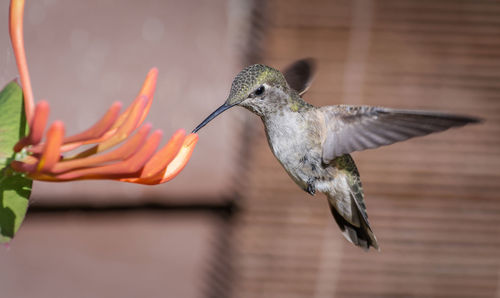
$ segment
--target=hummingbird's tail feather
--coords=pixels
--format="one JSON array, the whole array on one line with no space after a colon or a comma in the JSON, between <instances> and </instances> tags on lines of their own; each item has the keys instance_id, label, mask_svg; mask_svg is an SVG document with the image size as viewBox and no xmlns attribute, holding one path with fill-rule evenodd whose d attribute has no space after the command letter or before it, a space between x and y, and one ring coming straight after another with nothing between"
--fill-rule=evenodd
<instances>
[{"instance_id":1,"label":"hummingbird's tail feather","mask_svg":"<svg viewBox=\"0 0 500 298\"><path fill-rule=\"evenodd\" d=\"M360 176L353 159L349 154L335 158L333 162L337 170L337 173L332 183L331 191L327 194L329 206L335 220L339 226L345 238L352 243L366 250L372 247L379 250L378 242L369 224L364 201L364 196Z\"/></svg>"},{"instance_id":2,"label":"hummingbird's tail feather","mask_svg":"<svg viewBox=\"0 0 500 298\"><path fill-rule=\"evenodd\" d=\"M331 200L329 196L328 202L329 202L330 209L336 222L340 228L344 237L350 242L357 246L361 247L365 250L369 250L370 246L375 248L380 251L377 240L368 222L366 216L365 218L357 205L352 204L353 210L352 216L354 221L359 223L359 226L353 224L343 217L332 203L332 198ZM351 199L352 202L355 202L355 199Z\"/></svg>"}]
</instances>

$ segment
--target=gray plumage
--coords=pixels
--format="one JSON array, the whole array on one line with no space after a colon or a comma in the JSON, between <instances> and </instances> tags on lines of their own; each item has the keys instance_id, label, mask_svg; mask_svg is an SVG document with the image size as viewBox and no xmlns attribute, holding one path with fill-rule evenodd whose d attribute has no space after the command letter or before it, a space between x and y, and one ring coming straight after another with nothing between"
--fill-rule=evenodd
<instances>
[{"instance_id":1,"label":"gray plumage","mask_svg":"<svg viewBox=\"0 0 500 298\"><path fill-rule=\"evenodd\" d=\"M234 79L229 96L225 103L203 121L193 132L197 131L222 112L235 105L242 106L261 117L264 124L269 146L275 156L292 179L305 191L312 195L318 191L326 194L331 211L345 238L354 244L366 250L370 247L379 248L377 240L369 224L360 177L354 162L349 153L391 144L399 141L477 122L477 118L424 111L401 110L378 107L341 105L316 107L304 101L301 97L308 89L314 73L314 65L310 58L296 62L284 70L284 74L270 67L259 64L253 65L241 71Z\"/></svg>"},{"instance_id":2,"label":"gray plumage","mask_svg":"<svg viewBox=\"0 0 500 298\"><path fill-rule=\"evenodd\" d=\"M319 110L324 114L328 132L323 147L323 161L327 163L338 156L356 151L375 148L411 138L445 130L452 127L462 126L468 123L473 123L478 121L477 119L463 116L452 115L434 112L409 110L403 110L366 106L357 106L339 105L322 107Z\"/></svg>"}]
</instances>

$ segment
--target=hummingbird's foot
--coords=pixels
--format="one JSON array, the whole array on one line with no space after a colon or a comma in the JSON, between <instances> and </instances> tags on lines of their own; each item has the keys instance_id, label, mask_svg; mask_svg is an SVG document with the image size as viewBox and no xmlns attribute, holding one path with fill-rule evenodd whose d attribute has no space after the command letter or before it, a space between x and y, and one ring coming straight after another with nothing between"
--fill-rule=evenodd
<instances>
[{"instance_id":1,"label":"hummingbird's foot","mask_svg":"<svg viewBox=\"0 0 500 298\"><path fill-rule=\"evenodd\" d=\"M306 190L309 194L314 196L316 191L314 184L314 180L310 179L307 183L307 188Z\"/></svg>"}]
</instances>

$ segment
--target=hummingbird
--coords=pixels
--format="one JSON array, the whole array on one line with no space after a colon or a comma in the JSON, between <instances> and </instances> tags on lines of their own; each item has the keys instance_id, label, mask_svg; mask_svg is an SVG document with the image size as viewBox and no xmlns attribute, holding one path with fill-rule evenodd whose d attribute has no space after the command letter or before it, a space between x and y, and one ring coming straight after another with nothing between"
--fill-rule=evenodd
<instances>
[{"instance_id":1,"label":"hummingbird","mask_svg":"<svg viewBox=\"0 0 500 298\"><path fill-rule=\"evenodd\" d=\"M378 242L368 220L360 174L350 153L378 147L468 124L481 122L479 118L428 111L397 109L373 106L336 105L316 107L303 100L302 96L309 88L314 74L315 66L314 60L309 58L296 61L290 65L282 72L266 65L256 64L243 69L233 80L227 100L194 129L194 134L217 116L231 107L240 106L259 116L263 122L269 146L274 155L291 178L298 186L311 195L320 192L325 193L332 214L344 237L353 244L367 250L371 247L380 251Z\"/></svg>"}]
</instances>

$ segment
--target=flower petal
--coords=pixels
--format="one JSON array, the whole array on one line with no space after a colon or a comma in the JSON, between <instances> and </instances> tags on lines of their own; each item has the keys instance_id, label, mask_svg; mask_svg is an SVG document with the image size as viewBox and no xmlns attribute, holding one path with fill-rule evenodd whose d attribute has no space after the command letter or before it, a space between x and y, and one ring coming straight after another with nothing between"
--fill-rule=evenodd
<instances>
[{"instance_id":1,"label":"flower petal","mask_svg":"<svg viewBox=\"0 0 500 298\"><path fill-rule=\"evenodd\" d=\"M14 147L14 152L19 152L25 147L29 145L37 145L41 140L43 136L43 133L45 129L48 118L50 108L46 101L40 101L36 106L32 122L30 128L29 135L21 139Z\"/></svg>"},{"instance_id":2,"label":"flower petal","mask_svg":"<svg viewBox=\"0 0 500 298\"><path fill-rule=\"evenodd\" d=\"M63 174L54 176L59 180L95 179L112 179L128 177L135 174L135 176L152 156L158 146L163 134L161 130L156 130L148 139L142 148L125 161L93 168L88 168L67 172Z\"/></svg>"},{"instance_id":3,"label":"flower petal","mask_svg":"<svg viewBox=\"0 0 500 298\"><path fill-rule=\"evenodd\" d=\"M152 124L144 124L141 128L134 136L130 138L121 146L116 149L104 154L96 155L92 155L88 157L64 161L64 160L56 164L51 170L51 174L57 174L77 169L96 167L102 165L103 163L120 160L124 160L128 158L138 150L145 143L147 136L152 128Z\"/></svg>"},{"instance_id":4,"label":"flower petal","mask_svg":"<svg viewBox=\"0 0 500 298\"><path fill-rule=\"evenodd\" d=\"M179 174L186 165L189 160L196 145L198 140L198 134L189 134L186 138L178 154L167 167L165 172L162 178L162 183L168 181L172 179Z\"/></svg>"},{"instance_id":5,"label":"flower petal","mask_svg":"<svg viewBox=\"0 0 500 298\"><path fill-rule=\"evenodd\" d=\"M167 167L152 177L146 178L131 178L117 179L120 181L134 183L151 185L163 183L168 181L172 179L178 175L183 169L186 165L190 158L198 140L198 134L189 134L185 139L181 148L176 156Z\"/></svg>"},{"instance_id":6,"label":"flower petal","mask_svg":"<svg viewBox=\"0 0 500 298\"><path fill-rule=\"evenodd\" d=\"M147 103L147 97L141 96L138 101L133 103L131 111L128 116L122 124L116 130L111 128L112 134L107 136L107 138L98 144L82 152L71 158L72 159L85 157L105 150L110 148L124 140L126 138L135 130L144 110Z\"/></svg>"},{"instance_id":7,"label":"flower petal","mask_svg":"<svg viewBox=\"0 0 500 298\"><path fill-rule=\"evenodd\" d=\"M106 113L97 123L87 130L78 134L69 137L65 137L63 143L66 144L75 142L86 141L93 139L99 138L110 129L117 119L119 115L119 112L122 106L122 102L115 102L109 109Z\"/></svg>"},{"instance_id":8,"label":"flower petal","mask_svg":"<svg viewBox=\"0 0 500 298\"><path fill-rule=\"evenodd\" d=\"M69 137L65 137L61 148L61 152L67 152L75 149L80 146L89 144L98 143L110 138L116 131L116 129L110 129L114 122L117 118L122 104L119 102L115 102L101 119L100 121L93 126L87 130L83 132ZM34 154L39 154L43 149L43 144L39 144L28 148L28 151ZM35 114L36 117L36 111Z\"/></svg>"},{"instance_id":9,"label":"flower petal","mask_svg":"<svg viewBox=\"0 0 500 298\"><path fill-rule=\"evenodd\" d=\"M61 152L67 152L73 150L78 147L84 145L98 143L102 143L80 153L72 158L79 158L88 156L105 150L119 143L141 124L147 115L152 102L157 79L158 70L153 67L149 72L139 94L132 104L119 116L117 115L122 103L116 102L99 122L85 132L64 139L64 144L61 148ZM28 149L31 153L42 153L43 145L33 146Z\"/></svg>"},{"instance_id":10,"label":"flower petal","mask_svg":"<svg viewBox=\"0 0 500 298\"><path fill-rule=\"evenodd\" d=\"M42 154L40 158L40 161L36 169L41 172L48 172L59 160L61 158L60 153L60 149L64 135L64 124L60 121L55 121L48 130L46 140Z\"/></svg>"},{"instance_id":11,"label":"flower petal","mask_svg":"<svg viewBox=\"0 0 500 298\"><path fill-rule=\"evenodd\" d=\"M146 178L151 177L155 175L164 169L175 157L178 152L182 146L183 142L185 138L185 131L181 129L174 133L174 134L164 147L157 152L155 154L147 163L144 168L141 174L141 178Z\"/></svg>"},{"instance_id":12,"label":"flower petal","mask_svg":"<svg viewBox=\"0 0 500 298\"><path fill-rule=\"evenodd\" d=\"M157 79L158 73L158 68L152 68L148 73L141 89L136 99L137 100L143 97L147 97L147 102L137 126L141 124L148 113L152 102L153 96L156 86ZM127 108L122 115L121 115L113 126L114 129L122 125L126 120L129 114L133 111L133 104Z\"/></svg>"}]
</instances>

